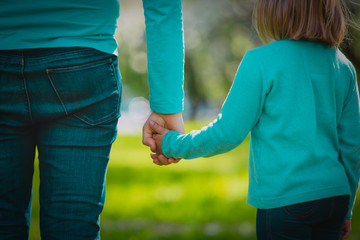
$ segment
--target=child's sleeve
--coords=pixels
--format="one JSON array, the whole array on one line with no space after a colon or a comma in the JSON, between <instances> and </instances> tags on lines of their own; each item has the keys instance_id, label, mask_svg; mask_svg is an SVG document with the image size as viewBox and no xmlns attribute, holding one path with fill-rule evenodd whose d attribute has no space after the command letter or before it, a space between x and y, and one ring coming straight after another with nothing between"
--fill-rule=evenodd
<instances>
[{"instance_id":1,"label":"child's sleeve","mask_svg":"<svg viewBox=\"0 0 360 240\"><path fill-rule=\"evenodd\" d=\"M146 28L147 55L148 71L148 80L150 92L149 100L151 110L159 113L168 114L183 112L184 90L183 92L184 66L184 44L183 29L182 4L182 0L143 0L143 4Z\"/></svg>"},{"instance_id":2,"label":"child's sleeve","mask_svg":"<svg viewBox=\"0 0 360 240\"><path fill-rule=\"evenodd\" d=\"M356 81L355 69L353 71L353 77L352 81L350 85L349 93L345 103L338 128L339 139L340 149L339 161L343 164L345 170L350 184L351 192L349 208L346 218L351 219L353 205L354 205L356 193L359 184L360 170L360 104L358 88Z\"/></svg>"},{"instance_id":3,"label":"child's sleeve","mask_svg":"<svg viewBox=\"0 0 360 240\"><path fill-rule=\"evenodd\" d=\"M189 159L202 156L207 157L226 152L231 150L240 144L246 137L251 129L256 125L262 110L264 101L266 94L266 88L261 73L261 68L259 63L256 58L252 56L250 51L244 57L239 67L232 86L228 95L222 107L221 112L213 122L200 130L192 131L189 134L183 135L173 131L169 131L164 137L162 141L162 150L164 155L168 157L183 158Z\"/></svg>"}]
</instances>

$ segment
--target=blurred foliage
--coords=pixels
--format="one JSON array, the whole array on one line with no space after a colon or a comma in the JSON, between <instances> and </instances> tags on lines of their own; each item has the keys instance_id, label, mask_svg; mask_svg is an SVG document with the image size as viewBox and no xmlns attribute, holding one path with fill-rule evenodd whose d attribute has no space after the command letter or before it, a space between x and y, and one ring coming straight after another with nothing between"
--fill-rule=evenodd
<instances>
[{"instance_id":1,"label":"blurred foliage","mask_svg":"<svg viewBox=\"0 0 360 240\"><path fill-rule=\"evenodd\" d=\"M248 50L262 45L252 24L252 10L255 0L225 0L221 1L213 0L183 0L185 48L185 87L186 95L190 103L186 108L191 110L191 117L196 117L197 110L200 105L220 107L226 96L235 75L238 66L243 56ZM143 13L141 1L122 1L122 9L119 21L119 28L116 35L119 43L119 64L125 87L124 92L125 96L148 96L149 90L147 85L146 50ZM360 71L360 38L359 27L350 27L348 37L341 49ZM360 24L360 4L354 0L346 0L352 13L354 23Z\"/></svg>"},{"instance_id":2,"label":"blurred foliage","mask_svg":"<svg viewBox=\"0 0 360 240\"><path fill-rule=\"evenodd\" d=\"M196 113L200 104L213 104L218 108L224 100L234 78L238 66L246 51L253 48L259 44L256 34L251 28L252 1L211 1L211 7L203 10L205 5L209 6L209 1L203 0L196 1L184 1L184 8L185 50L185 86L186 94L190 99L190 106L192 110L191 117L196 117Z\"/></svg>"}]
</instances>

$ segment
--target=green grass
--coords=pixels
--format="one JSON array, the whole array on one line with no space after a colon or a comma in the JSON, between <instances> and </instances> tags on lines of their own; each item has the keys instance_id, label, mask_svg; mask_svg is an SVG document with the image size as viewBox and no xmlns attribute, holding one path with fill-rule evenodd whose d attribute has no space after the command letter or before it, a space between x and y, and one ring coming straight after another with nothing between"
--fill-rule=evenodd
<instances>
[{"instance_id":1,"label":"green grass","mask_svg":"<svg viewBox=\"0 0 360 240\"><path fill-rule=\"evenodd\" d=\"M141 145L141 136L119 136L113 146L107 176L107 191L105 207L101 217L101 234L103 240L124 239L133 240L168 239L256 239L255 232L255 221L256 209L246 204L248 177L247 173L248 139L240 146L229 153L206 159L183 160L176 164L161 167L153 164L149 156L150 152L146 147ZM34 177L34 195L30 239L39 239L39 208L37 191L38 187L38 170ZM360 239L360 211L357 203L353 225L352 240ZM187 123L187 130L201 127L204 123L196 122Z\"/></svg>"}]
</instances>

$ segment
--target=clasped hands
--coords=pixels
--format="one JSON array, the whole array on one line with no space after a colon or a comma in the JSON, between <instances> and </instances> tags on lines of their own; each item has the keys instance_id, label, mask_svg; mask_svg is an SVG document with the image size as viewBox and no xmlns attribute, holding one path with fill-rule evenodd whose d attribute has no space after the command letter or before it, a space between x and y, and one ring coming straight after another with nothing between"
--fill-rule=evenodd
<instances>
[{"instance_id":1,"label":"clasped hands","mask_svg":"<svg viewBox=\"0 0 360 240\"><path fill-rule=\"evenodd\" d=\"M183 120L182 113L168 114L163 114L152 112L143 127L143 144L150 147L152 152L151 157L154 163L160 166L164 165L168 165L172 163L176 163L180 161L180 159L168 158L162 154L161 145L162 140L165 134L170 130L176 131L181 133L185 133Z\"/></svg>"}]
</instances>

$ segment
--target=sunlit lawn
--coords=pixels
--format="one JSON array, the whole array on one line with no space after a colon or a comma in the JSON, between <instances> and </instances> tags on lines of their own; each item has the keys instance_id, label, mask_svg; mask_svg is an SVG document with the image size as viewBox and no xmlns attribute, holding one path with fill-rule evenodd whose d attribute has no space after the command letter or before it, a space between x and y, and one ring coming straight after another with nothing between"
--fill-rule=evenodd
<instances>
[{"instance_id":1,"label":"sunlit lawn","mask_svg":"<svg viewBox=\"0 0 360 240\"><path fill-rule=\"evenodd\" d=\"M160 239L256 239L255 232L255 221L256 209L246 204L247 186L248 182L247 173L248 139L239 147L229 153L207 159L183 160L177 164L160 167L153 164L149 156L150 152L147 148L141 145L141 136L119 136L113 147L107 175L107 191L105 207L101 217L102 239L106 240L119 239L139 240ZM37 192L38 186L38 171L34 178L34 195L30 239L39 239L38 198ZM357 204L353 228L352 240L360 240L360 217L359 204ZM196 122L187 123L187 129L199 128L203 123Z\"/></svg>"}]
</instances>

